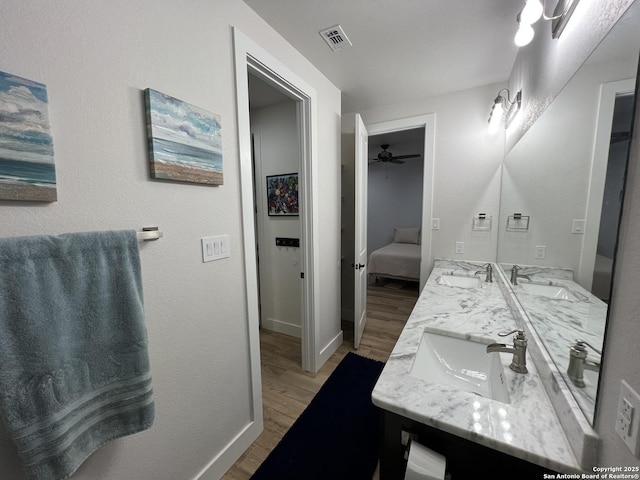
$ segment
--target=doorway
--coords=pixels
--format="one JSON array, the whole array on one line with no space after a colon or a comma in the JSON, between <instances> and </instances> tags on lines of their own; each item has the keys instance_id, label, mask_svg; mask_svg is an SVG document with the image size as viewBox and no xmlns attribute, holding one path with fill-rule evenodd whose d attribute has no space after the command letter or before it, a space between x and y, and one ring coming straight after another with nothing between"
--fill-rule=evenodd
<instances>
[{"instance_id":1,"label":"doorway","mask_svg":"<svg viewBox=\"0 0 640 480\"><path fill-rule=\"evenodd\" d=\"M601 223L613 220L615 224L604 227L612 230L615 239L617 236L617 226L620 214L620 202L614 201L618 205L617 213L603 207L603 202L608 202L612 197L606 198L608 189L609 193L613 192L613 199L620 194L612 183L616 175L611 175L615 167L609 167L611 151L620 148L625 152L621 157L621 165L617 168L619 175L624 175L628 156L628 142L621 136L629 129L629 125L625 126L624 106L632 106L635 93L635 79L630 79L601 84L591 170L591 176L587 203L586 220L578 278L578 283L604 301L608 303L615 260L607 256L607 249L599 236ZM614 122L614 114L617 107L619 120Z\"/></svg>"},{"instance_id":2,"label":"doorway","mask_svg":"<svg viewBox=\"0 0 640 480\"><path fill-rule=\"evenodd\" d=\"M435 113L402 119L372 124L364 126L359 115L355 115L355 148L351 153L355 152L354 182L343 182L343 190L349 198L354 198L353 208L348 212L344 212L343 219L351 216L350 212L355 212L354 218L366 217L367 207L367 193L358 193L359 185L368 185L368 179L359 179L363 170L368 177L368 148L364 146L369 143L368 137L381 134L386 134L414 129L423 129L424 138L421 150L424 164L422 180L423 184L420 253L420 281L419 290L423 288L431 270L433 262L431 250L432 233L431 228L434 168ZM347 319L345 328L351 319L354 331L354 346L361 331L360 324L356 319L359 306L366 306L366 286L361 285L366 276L356 274L356 270L352 268L345 271L342 294L343 319ZM346 243L343 243L343 250L347 255L356 254L351 252L360 251L358 239L354 231L345 230L343 226ZM343 155L351 156L345 147ZM356 246L351 251L348 243ZM365 148L366 154L357 153ZM357 266L365 262L358 261ZM360 224L357 220L352 224ZM361 267L357 273L363 272ZM359 296L357 292L365 292ZM354 189L352 195L349 189Z\"/></svg>"},{"instance_id":3,"label":"doorway","mask_svg":"<svg viewBox=\"0 0 640 480\"><path fill-rule=\"evenodd\" d=\"M258 272L258 297L261 328L301 339L302 304L300 243L301 231L298 195L300 163L300 142L297 115L297 102L250 72L248 76L249 94L249 108L253 150L254 192L254 222L256 234L256 261Z\"/></svg>"},{"instance_id":4,"label":"doorway","mask_svg":"<svg viewBox=\"0 0 640 480\"><path fill-rule=\"evenodd\" d=\"M423 169L422 178L423 189L422 194L421 242L421 258L419 291L423 288L432 268L433 262L431 245L432 241L432 232L431 225L433 198L434 163L435 145L435 113L372 124L367 126L368 133L372 137L384 134L388 135L418 129L424 132L422 149L415 151L422 154ZM365 207L356 205L356 209Z\"/></svg>"},{"instance_id":5,"label":"doorway","mask_svg":"<svg viewBox=\"0 0 640 480\"><path fill-rule=\"evenodd\" d=\"M630 144L630 138L635 98L631 93L622 94L618 93L615 97L608 159L604 184L604 189L597 244L595 265L591 292L605 302L609 304L612 276L613 264L616 248L624 187Z\"/></svg>"},{"instance_id":6,"label":"doorway","mask_svg":"<svg viewBox=\"0 0 640 480\"><path fill-rule=\"evenodd\" d=\"M263 423L262 414L259 320L258 266L256 259L256 227L253 162L249 104L249 74L254 75L295 102L296 108L297 131L299 136L299 188L300 256L299 271L301 287L301 364L305 371L315 372L322 364L324 352L316 345L319 327L316 321L319 309L319 297L316 293L319 271L315 246L317 242L318 222L313 213L318 203L314 165L317 154L316 140L317 122L312 113L318 99L314 89L242 32L234 28L235 83L236 91L240 193L241 197L247 330L252 398L252 422L248 428L251 432L261 431Z\"/></svg>"},{"instance_id":7,"label":"doorway","mask_svg":"<svg viewBox=\"0 0 640 480\"><path fill-rule=\"evenodd\" d=\"M420 127L369 136L368 192L367 213L367 246L370 253L391 243L394 238L394 228L422 228L422 217L424 164L423 160L424 146L424 128Z\"/></svg>"}]
</instances>

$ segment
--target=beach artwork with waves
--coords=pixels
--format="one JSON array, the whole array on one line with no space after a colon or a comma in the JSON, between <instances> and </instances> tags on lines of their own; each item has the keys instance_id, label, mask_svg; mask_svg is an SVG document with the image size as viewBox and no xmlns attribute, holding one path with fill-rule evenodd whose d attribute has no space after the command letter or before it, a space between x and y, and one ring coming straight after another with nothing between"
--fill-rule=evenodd
<instances>
[{"instance_id":1,"label":"beach artwork with waves","mask_svg":"<svg viewBox=\"0 0 640 480\"><path fill-rule=\"evenodd\" d=\"M47 90L46 85L4 72L0 72L0 200L56 202L57 198L56 177L53 150L53 143L49 123Z\"/></svg>"},{"instance_id":2,"label":"beach artwork with waves","mask_svg":"<svg viewBox=\"0 0 640 480\"><path fill-rule=\"evenodd\" d=\"M145 92L145 105L146 111L150 169L152 178L202 184L223 185L223 165L220 116L149 88Z\"/></svg>"}]
</instances>

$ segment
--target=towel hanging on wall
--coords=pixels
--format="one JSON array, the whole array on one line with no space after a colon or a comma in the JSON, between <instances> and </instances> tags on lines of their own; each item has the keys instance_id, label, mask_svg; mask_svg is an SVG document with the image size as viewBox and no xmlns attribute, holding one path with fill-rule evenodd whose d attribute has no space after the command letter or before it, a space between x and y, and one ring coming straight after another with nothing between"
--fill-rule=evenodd
<instances>
[{"instance_id":1,"label":"towel hanging on wall","mask_svg":"<svg viewBox=\"0 0 640 480\"><path fill-rule=\"evenodd\" d=\"M154 409L144 316L140 261L136 233L132 231L95 232L47 236L0 238L0 410L30 478L40 480L58 480L70 476L91 453L107 441L148 429L154 421Z\"/></svg>"}]
</instances>

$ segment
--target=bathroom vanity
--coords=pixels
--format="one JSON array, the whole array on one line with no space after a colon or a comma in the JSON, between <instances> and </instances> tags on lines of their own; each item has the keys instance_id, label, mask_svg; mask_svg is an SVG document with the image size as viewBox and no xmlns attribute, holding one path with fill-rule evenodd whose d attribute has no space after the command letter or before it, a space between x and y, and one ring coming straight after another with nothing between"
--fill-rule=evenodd
<instances>
[{"instance_id":1,"label":"bathroom vanity","mask_svg":"<svg viewBox=\"0 0 640 480\"><path fill-rule=\"evenodd\" d=\"M436 260L431 274L372 393L372 401L383 410L383 436L381 458L381 480L402 478L404 465L403 433L417 437L417 441L447 457L450 471L459 473L458 478L468 478L471 471L480 478L481 473L491 478L542 478L545 472L577 473L589 470L597 455L598 439L553 363L520 303L514 296L514 287L501 268L493 263L493 282L487 282L486 266L478 262ZM487 353L487 346L500 342L510 348L519 329L527 338L526 363L528 373L518 373L511 368L513 353ZM558 278L572 294L585 295L572 285L568 278ZM539 276L537 281L521 281L520 288L526 283L550 284ZM586 296L572 303L581 307L589 303ZM504 468L516 476L498 473ZM572 321L567 309L566 316L557 318ZM559 309L553 315L563 315ZM494 345L490 350L502 350Z\"/></svg>"}]
</instances>

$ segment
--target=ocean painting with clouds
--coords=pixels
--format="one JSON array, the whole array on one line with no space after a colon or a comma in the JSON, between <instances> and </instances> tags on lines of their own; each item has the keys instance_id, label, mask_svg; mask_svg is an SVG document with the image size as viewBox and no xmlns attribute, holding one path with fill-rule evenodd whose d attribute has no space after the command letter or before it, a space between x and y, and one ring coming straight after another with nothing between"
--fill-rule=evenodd
<instances>
[{"instance_id":1,"label":"ocean painting with clouds","mask_svg":"<svg viewBox=\"0 0 640 480\"><path fill-rule=\"evenodd\" d=\"M146 88L145 92L150 168L152 178L215 185L223 185L222 143L221 138L221 122L219 116L154 90Z\"/></svg>"},{"instance_id":2,"label":"ocean painting with clouds","mask_svg":"<svg viewBox=\"0 0 640 480\"><path fill-rule=\"evenodd\" d=\"M0 200L36 201L53 202L57 200L56 179L52 140L49 121L46 85L0 71Z\"/></svg>"}]
</instances>

